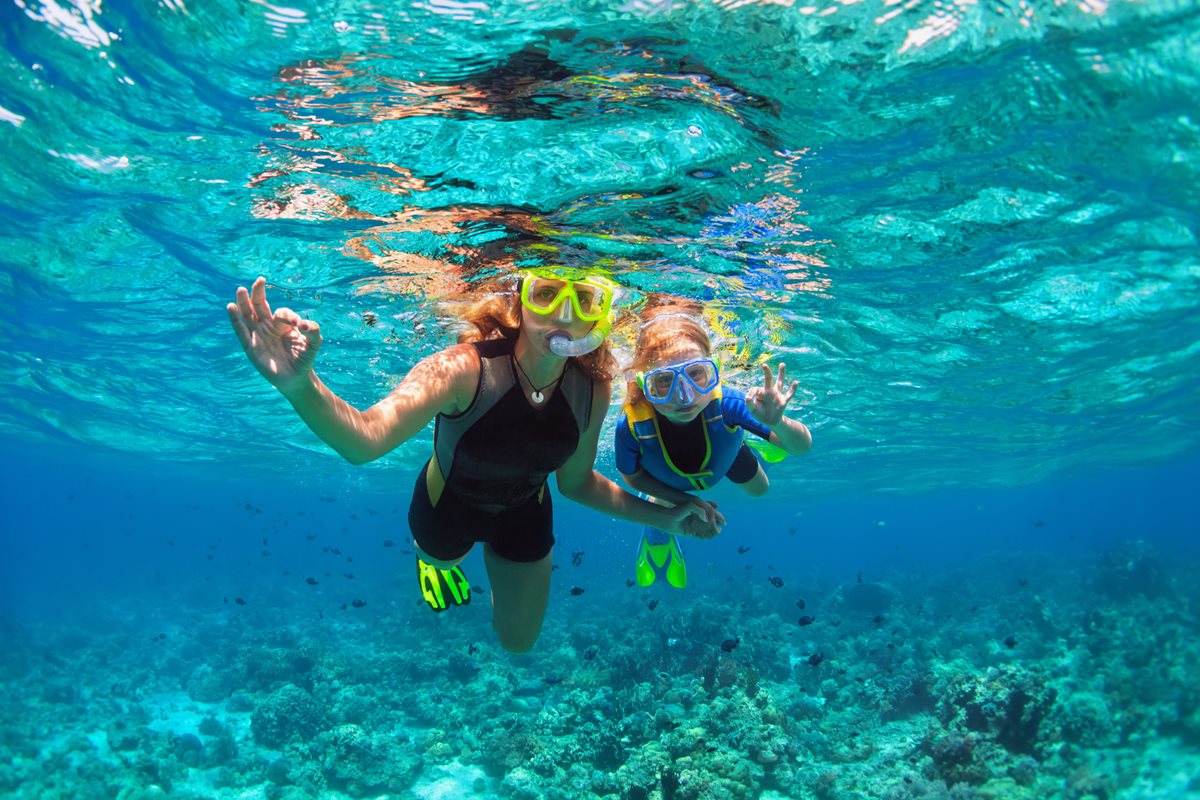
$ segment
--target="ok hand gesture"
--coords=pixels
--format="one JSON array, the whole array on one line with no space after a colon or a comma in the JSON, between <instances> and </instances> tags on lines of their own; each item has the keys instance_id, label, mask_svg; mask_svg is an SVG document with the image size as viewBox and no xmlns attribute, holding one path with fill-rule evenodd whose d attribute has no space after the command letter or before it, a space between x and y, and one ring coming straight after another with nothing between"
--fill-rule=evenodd
<instances>
[{"instance_id":1,"label":"ok hand gesture","mask_svg":"<svg viewBox=\"0 0 1200 800\"><path fill-rule=\"evenodd\" d=\"M769 365L763 364L763 386L751 388L746 394L746 405L752 416L759 422L770 428L779 425L783 418L786 407L797 391L799 381L792 381L789 387L786 381L786 366L780 362L777 377L773 375Z\"/></svg>"},{"instance_id":2,"label":"ok hand gesture","mask_svg":"<svg viewBox=\"0 0 1200 800\"><path fill-rule=\"evenodd\" d=\"M319 325L311 320L303 319L288 308L279 308L273 314L266 300L264 277L258 277L249 292L243 287L239 287L236 294L236 303L227 304L227 311L232 325L248 357L257 370L274 386L284 392L308 379L322 340Z\"/></svg>"}]
</instances>

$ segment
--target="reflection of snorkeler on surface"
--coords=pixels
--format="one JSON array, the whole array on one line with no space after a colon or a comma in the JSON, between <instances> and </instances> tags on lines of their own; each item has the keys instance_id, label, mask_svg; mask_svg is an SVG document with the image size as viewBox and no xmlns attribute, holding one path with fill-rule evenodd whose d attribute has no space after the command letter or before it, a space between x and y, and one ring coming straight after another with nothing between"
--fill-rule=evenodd
<instances>
[{"instance_id":1,"label":"reflection of snorkeler on surface","mask_svg":"<svg viewBox=\"0 0 1200 800\"><path fill-rule=\"evenodd\" d=\"M464 312L471 329L457 344L419 361L388 396L362 412L335 395L312 371L322 339L318 324L282 307L272 312L266 298L264 278L257 279L249 292L243 287L226 309L242 346L256 369L285 396L304 422L339 454L355 465L378 459L421 431L435 417L434 454L416 480L408 520L418 551L418 578L425 601L436 610L469 601L469 585L458 566L477 542L484 542L484 559L492 589L493 625L502 646L517 653L530 650L538 638L548 604L554 539L547 477L554 471L562 495L607 514L678 533L707 537L717 534L718 516L710 504L694 499L670 508L639 500L594 470L598 440L611 396L610 357L603 341L611 326L614 285L603 278L568 271L523 272L520 283L506 282Z\"/></svg>"},{"instance_id":2,"label":"reflection of snorkeler on surface","mask_svg":"<svg viewBox=\"0 0 1200 800\"><path fill-rule=\"evenodd\" d=\"M797 382L787 383L783 363L775 376L764 364L762 386L752 388L745 394L721 382L720 365L712 358L712 346L701 319L702 307L689 303L679 303L645 309L632 365L637 380L629 386L624 413L615 430L616 467L630 486L654 498L677 504L692 496L686 492L709 489L726 476L750 496L762 496L770 484L755 449L769 462L778 461L787 455L808 453L813 442L808 427L782 413L797 391ZM639 585L650 586L660 574L677 589L686 586L686 569L681 548L672 534L646 526L643 531L635 572ZM752 446L743 440L747 430L762 440Z\"/></svg>"},{"instance_id":3,"label":"reflection of snorkeler on surface","mask_svg":"<svg viewBox=\"0 0 1200 800\"><path fill-rule=\"evenodd\" d=\"M370 74L361 66L378 57L353 54L321 61L312 60L280 70L278 79L315 90L300 97L276 96L276 108L303 125L320 115L351 117L344 122L324 119L325 124L343 124L363 115L358 108L370 110L370 118L377 121L423 116L439 116L458 119L480 116L508 121L557 119L582 111L569 105L580 101L612 106L649 100L693 100L735 117L756 131L736 109L741 105L775 114L779 104L748 92L691 58L678 59L655 53L653 41L635 55L626 44L588 40L590 55L626 56L636 69L620 69L619 65L591 73L578 71L552 58L545 46L529 45L509 55L501 62L473 73L441 79L435 74L421 81ZM336 104L336 97L355 95L354 103ZM370 77L370 89L364 88L361 79Z\"/></svg>"}]
</instances>

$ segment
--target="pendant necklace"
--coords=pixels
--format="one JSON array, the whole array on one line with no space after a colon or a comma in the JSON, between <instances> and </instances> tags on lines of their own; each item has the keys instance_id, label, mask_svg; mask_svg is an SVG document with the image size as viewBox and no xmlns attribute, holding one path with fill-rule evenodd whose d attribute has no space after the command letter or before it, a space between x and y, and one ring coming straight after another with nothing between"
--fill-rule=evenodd
<instances>
[{"instance_id":1,"label":"pendant necklace","mask_svg":"<svg viewBox=\"0 0 1200 800\"><path fill-rule=\"evenodd\" d=\"M560 380L562 376L561 374L545 385L540 388L536 388L525 371L521 366L519 361L514 354L512 357L513 362L521 374L529 385L531 390L530 397L533 403L539 405L544 402L545 397L542 391L552 386Z\"/></svg>"}]
</instances>

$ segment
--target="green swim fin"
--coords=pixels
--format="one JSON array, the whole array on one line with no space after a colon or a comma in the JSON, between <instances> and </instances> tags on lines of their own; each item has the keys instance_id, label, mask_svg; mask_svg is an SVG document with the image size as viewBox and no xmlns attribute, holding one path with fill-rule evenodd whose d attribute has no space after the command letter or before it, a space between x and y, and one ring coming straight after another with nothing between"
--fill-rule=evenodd
<instances>
[{"instance_id":1,"label":"green swim fin","mask_svg":"<svg viewBox=\"0 0 1200 800\"><path fill-rule=\"evenodd\" d=\"M660 575L664 575L671 586L681 589L686 587L687 581L686 564L683 557L682 549L675 536L655 529L645 528L643 533L635 566L635 573L638 584L642 586L651 586ZM650 543L651 536L656 539L667 538L664 543Z\"/></svg>"},{"instance_id":2,"label":"green swim fin","mask_svg":"<svg viewBox=\"0 0 1200 800\"><path fill-rule=\"evenodd\" d=\"M418 583L425 602L436 612L444 611L451 605L465 605L470 603L470 585L459 565L449 569L441 569L426 563L418 555L417 562Z\"/></svg>"},{"instance_id":3,"label":"green swim fin","mask_svg":"<svg viewBox=\"0 0 1200 800\"><path fill-rule=\"evenodd\" d=\"M765 462L769 464L779 463L788 456L788 452L778 446L766 441L752 437L746 437L745 443L755 450L760 458Z\"/></svg>"}]
</instances>

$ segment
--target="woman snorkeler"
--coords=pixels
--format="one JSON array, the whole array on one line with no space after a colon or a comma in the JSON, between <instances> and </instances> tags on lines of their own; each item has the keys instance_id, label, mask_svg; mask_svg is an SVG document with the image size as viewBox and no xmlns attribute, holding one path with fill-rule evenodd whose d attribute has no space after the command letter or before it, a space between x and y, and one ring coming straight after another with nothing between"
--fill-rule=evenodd
<instances>
[{"instance_id":1,"label":"woman snorkeler","mask_svg":"<svg viewBox=\"0 0 1200 800\"><path fill-rule=\"evenodd\" d=\"M313 432L353 465L380 458L421 431L436 416L433 454L416 479L408 520L417 549L418 576L425 601L436 610L470 601L470 586L458 565L477 542L484 542L484 559L492 591L493 627L504 649L526 653L536 643L548 605L554 540L548 476L554 471L562 495L599 511L642 524L705 538L716 535L721 518L712 505L692 498L669 509L638 499L595 471L593 466L602 424L611 399L610 355L603 342L612 324L614 284L602 277L558 269L527 271L467 309L464 321L471 326L458 343L419 361L387 396L363 412L339 398L312 370L322 339L319 324L283 307L272 312L267 302L264 277L258 278L249 291L241 286L226 310L251 364L283 395Z\"/></svg>"},{"instance_id":2,"label":"woman snorkeler","mask_svg":"<svg viewBox=\"0 0 1200 800\"><path fill-rule=\"evenodd\" d=\"M776 375L764 364L762 384L744 393L721 382L720 367L712 357L712 345L700 317L701 306L681 303L654 307L643 312L644 323L637 338L632 368L636 379L628 386L627 401L615 435L616 466L628 485L653 498L678 506L694 496L687 493L710 488L726 476L751 496L762 496L769 488L768 478L758 457L744 440L746 430L785 454L805 454L812 448L811 433L804 424L783 414L798 389L798 381L787 382L785 366L781 363ZM679 543L672 533L649 525L644 528L635 571L639 585L650 586L660 574L675 588L686 587L686 566Z\"/></svg>"}]
</instances>

